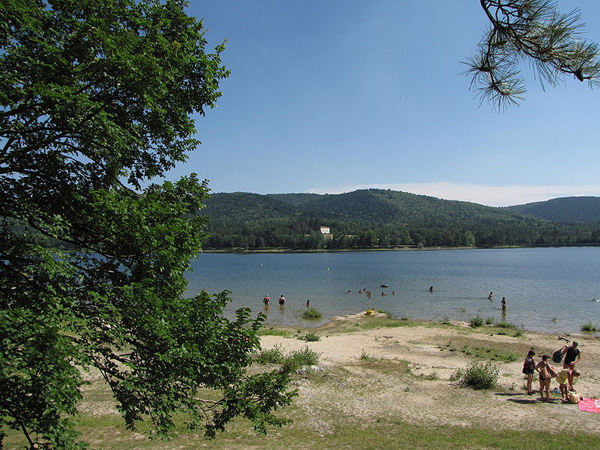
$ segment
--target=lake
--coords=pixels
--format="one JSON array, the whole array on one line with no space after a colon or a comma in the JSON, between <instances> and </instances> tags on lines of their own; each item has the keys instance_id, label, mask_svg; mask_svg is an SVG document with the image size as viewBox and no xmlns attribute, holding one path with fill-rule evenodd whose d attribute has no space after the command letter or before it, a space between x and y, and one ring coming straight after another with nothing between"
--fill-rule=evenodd
<instances>
[{"instance_id":1,"label":"lake","mask_svg":"<svg viewBox=\"0 0 600 450\"><path fill-rule=\"evenodd\" d=\"M233 300L225 312L232 318L234 310L247 305L255 314L263 310L269 324L310 327L321 325L334 316L358 313L372 307L390 312L393 316L436 321L444 319L469 321L473 317L492 318L497 321L504 317L499 303L504 296L508 305L504 319L527 330L559 334L580 331L581 325L591 322L600 327L600 269L600 247L570 247L560 248L496 249L306 253L202 254L192 264L187 295L193 295L203 289L211 293L229 290ZM303 320L300 316L309 298L311 305L323 313L323 320L315 322ZM267 293L271 298L271 308L263 308L262 299ZM276 300L282 293L287 299L286 306L281 309ZM373 292L370 302L365 294L357 293L363 287ZM493 301L487 300L490 292L494 293Z\"/></svg>"}]
</instances>

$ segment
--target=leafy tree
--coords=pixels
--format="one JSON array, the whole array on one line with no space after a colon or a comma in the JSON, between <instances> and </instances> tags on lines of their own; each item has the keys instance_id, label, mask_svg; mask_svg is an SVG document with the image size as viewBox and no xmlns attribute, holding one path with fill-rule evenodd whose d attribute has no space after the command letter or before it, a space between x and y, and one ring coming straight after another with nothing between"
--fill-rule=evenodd
<instances>
[{"instance_id":1,"label":"leafy tree","mask_svg":"<svg viewBox=\"0 0 600 450\"><path fill-rule=\"evenodd\" d=\"M282 371L249 376L246 370L259 343L255 333L264 318L251 319L248 310L240 310L233 321L223 318L223 309L229 300L227 292L212 295L202 291L192 298L183 298L190 259L197 256L204 236L205 220L195 214L208 194L206 185L193 174L174 183L141 187L183 160L197 145L192 114L214 106L220 94L218 82L229 74L219 61L223 46L208 54L202 24L184 13L185 2L178 0L7 0L0 3L0 317L0 448L7 426L24 432L31 448L78 448L73 419L81 396L82 370L98 368L111 388L128 427L148 417L157 433L168 436L174 430L173 413L184 413L190 427L205 426L209 437L239 414L250 419L258 431L264 432L266 424L283 424L271 411L292 400L287 388L288 374ZM219 396L202 397L200 389L215 389Z\"/></svg>"},{"instance_id":2,"label":"leafy tree","mask_svg":"<svg viewBox=\"0 0 600 450\"><path fill-rule=\"evenodd\" d=\"M468 74L472 75L472 86L476 86L482 99L487 99L501 108L518 102L526 91L519 67L520 62L527 61L534 67L541 81L555 86L566 75L571 75L580 81L587 81L591 87L600 84L600 50L597 44L584 41L579 38L582 26L578 9L563 15L557 9L556 2L548 0L480 0L481 5L492 26L479 43L479 51L468 60Z\"/></svg>"}]
</instances>

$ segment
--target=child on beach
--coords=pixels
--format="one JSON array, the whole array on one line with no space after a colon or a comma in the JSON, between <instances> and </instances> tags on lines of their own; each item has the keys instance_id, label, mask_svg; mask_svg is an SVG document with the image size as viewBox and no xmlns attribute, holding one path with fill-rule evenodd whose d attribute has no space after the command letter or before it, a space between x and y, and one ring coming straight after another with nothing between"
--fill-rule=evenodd
<instances>
[{"instance_id":1,"label":"child on beach","mask_svg":"<svg viewBox=\"0 0 600 450\"><path fill-rule=\"evenodd\" d=\"M575 389L572 389L573 383L575 378L580 376L579 372L575 370L575 363L571 362L568 369L562 369L556 378L560 388L562 401L567 402L569 401L569 391Z\"/></svg>"},{"instance_id":2,"label":"child on beach","mask_svg":"<svg viewBox=\"0 0 600 450\"><path fill-rule=\"evenodd\" d=\"M524 361L522 373L527 375L527 394L531 396L534 392L532 388L533 376L535 369L536 365L533 356L535 356L535 352L530 349Z\"/></svg>"}]
</instances>

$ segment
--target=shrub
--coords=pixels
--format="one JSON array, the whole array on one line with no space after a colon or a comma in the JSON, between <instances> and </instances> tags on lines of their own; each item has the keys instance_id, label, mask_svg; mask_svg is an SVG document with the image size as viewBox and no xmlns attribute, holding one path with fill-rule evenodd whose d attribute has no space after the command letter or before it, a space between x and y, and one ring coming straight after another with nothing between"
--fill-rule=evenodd
<instances>
[{"instance_id":1,"label":"shrub","mask_svg":"<svg viewBox=\"0 0 600 450\"><path fill-rule=\"evenodd\" d=\"M471 319L470 322L471 327L479 327L483 325L484 321L480 316L478 316L476 317Z\"/></svg>"},{"instance_id":2,"label":"shrub","mask_svg":"<svg viewBox=\"0 0 600 450\"><path fill-rule=\"evenodd\" d=\"M502 320L497 323L496 326L502 328L515 328L517 327L513 324L509 322Z\"/></svg>"},{"instance_id":3,"label":"shrub","mask_svg":"<svg viewBox=\"0 0 600 450\"><path fill-rule=\"evenodd\" d=\"M288 371L294 371L304 366L310 366L317 365L319 357L317 353L306 347L302 350L294 351L290 355L286 357L283 363L283 370Z\"/></svg>"},{"instance_id":4,"label":"shrub","mask_svg":"<svg viewBox=\"0 0 600 450\"><path fill-rule=\"evenodd\" d=\"M360 357L360 360L365 361L375 361L375 358L372 357L365 352L363 350L363 352Z\"/></svg>"},{"instance_id":5,"label":"shrub","mask_svg":"<svg viewBox=\"0 0 600 450\"><path fill-rule=\"evenodd\" d=\"M255 357L255 361L260 364L279 364L283 363L285 359L280 347L276 345L271 349L262 351Z\"/></svg>"},{"instance_id":6,"label":"shrub","mask_svg":"<svg viewBox=\"0 0 600 450\"><path fill-rule=\"evenodd\" d=\"M309 306L302 314L302 318L310 320L319 319L322 317L322 313L314 308L310 307Z\"/></svg>"},{"instance_id":7,"label":"shrub","mask_svg":"<svg viewBox=\"0 0 600 450\"><path fill-rule=\"evenodd\" d=\"M487 325L492 325L494 323L494 319L489 317L488 316L485 321Z\"/></svg>"},{"instance_id":8,"label":"shrub","mask_svg":"<svg viewBox=\"0 0 600 450\"><path fill-rule=\"evenodd\" d=\"M596 331L597 328L590 322L587 323L582 325L581 325L580 329L582 330L580 331L587 331L592 332Z\"/></svg>"},{"instance_id":9,"label":"shrub","mask_svg":"<svg viewBox=\"0 0 600 450\"><path fill-rule=\"evenodd\" d=\"M477 390L486 389L491 389L496 385L499 374L499 369L490 363L482 364L478 362L472 362L466 369L457 371L454 378L460 380L463 385Z\"/></svg>"},{"instance_id":10,"label":"shrub","mask_svg":"<svg viewBox=\"0 0 600 450\"><path fill-rule=\"evenodd\" d=\"M318 364L318 354L308 348L292 352L286 356L283 354L279 346L275 346L271 349L262 351L255 357L255 361L260 364L281 364L284 371L294 371L304 366L310 366Z\"/></svg>"},{"instance_id":11,"label":"shrub","mask_svg":"<svg viewBox=\"0 0 600 450\"><path fill-rule=\"evenodd\" d=\"M309 332L299 338L308 342L315 342L320 340L320 336L313 332Z\"/></svg>"}]
</instances>

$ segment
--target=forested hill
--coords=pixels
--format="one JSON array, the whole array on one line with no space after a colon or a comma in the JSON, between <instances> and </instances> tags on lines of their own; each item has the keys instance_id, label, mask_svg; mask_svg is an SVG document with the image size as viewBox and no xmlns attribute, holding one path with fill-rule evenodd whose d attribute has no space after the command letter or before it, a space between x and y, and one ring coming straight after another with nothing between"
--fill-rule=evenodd
<instances>
[{"instance_id":1,"label":"forested hill","mask_svg":"<svg viewBox=\"0 0 600 450\"><path fill-rule=\"evenodd\" d=\"M553 199L545 201L512 206L505 209L519 213L531 215L536 217L558 222L569 223L595 223L600 222L600 197L567 197Z\"/></svg>"},{"instance_id":2,"label":"forested hill","mask_svg":"<svg viewBox=\"0 0 600 450\"><path fill-rule=\"evenodd\" d=\"M369 189L334 195L302 194L273 194L227 193L213 194L200 214L211 218L206 248L261 248L280 247L296 249L329 248L366 248L407 246L455 246L476 245L481 246L542 244L551 245L600 243L600 225L583 224L577 225L561 224L518 213L505 208L495 208L467 202L443 200L432 197L388 190ZM330 227L331 234L325 237L320 230L321 225Z\"/></svg>"}]
</instances>

